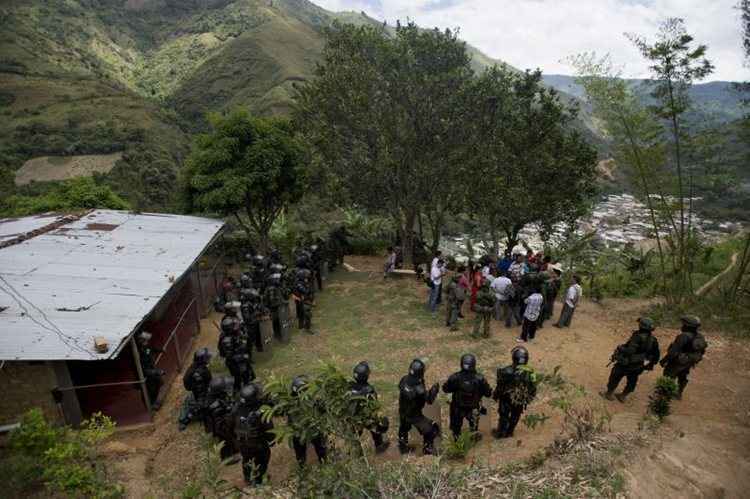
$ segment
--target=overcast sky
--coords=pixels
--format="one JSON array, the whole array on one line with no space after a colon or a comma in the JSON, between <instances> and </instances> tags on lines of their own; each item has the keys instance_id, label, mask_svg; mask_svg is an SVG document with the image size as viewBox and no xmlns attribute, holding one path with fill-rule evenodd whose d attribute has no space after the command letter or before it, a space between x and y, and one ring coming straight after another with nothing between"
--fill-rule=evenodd
<instances>
[{"instance_id":1,"label":"overcast sky","mask_svg":"<svg viewBox=\"0 0 750 499\"><path fill-rule=\"evenodd\" d=\"M599 54L610 53L616 63L624 65L625 77L647 77L646 67L639 54L622 33L627 32L653 37L659 22L668 17L683 17L688 30L699 41L708 45L708 54L717 69L710 79L738 81L750 79L750 72L743 64L739 15L734 7L738 0L311 0L316 4L333 11L349 10L366 12L370 16L394 25L396 20L412 19L422 27L459 28L461 37L490 56L522 69L539 67L547 74L571 74L571 68L561 61L569 55L594 50Z\"/></svg>"}]
</instances>

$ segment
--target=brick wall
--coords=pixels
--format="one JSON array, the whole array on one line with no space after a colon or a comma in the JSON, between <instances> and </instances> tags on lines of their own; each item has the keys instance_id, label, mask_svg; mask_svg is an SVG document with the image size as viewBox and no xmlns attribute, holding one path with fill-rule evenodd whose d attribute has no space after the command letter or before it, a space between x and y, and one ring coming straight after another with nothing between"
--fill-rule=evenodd
<instances>
[{"instance_id":1,"label":"brick wall","mask_svg":"<svg viewBox=\"0 0 750 499\"><path fill-rule=\"evenodd\" d=\"M57 386L56 375L50 363L41 362L5 361L0 372L0 425L10 424L18 422L22 414L33 407L40 407L49 421L60 421L58 410L50 391Z\"/></svg>"}]
</instances>

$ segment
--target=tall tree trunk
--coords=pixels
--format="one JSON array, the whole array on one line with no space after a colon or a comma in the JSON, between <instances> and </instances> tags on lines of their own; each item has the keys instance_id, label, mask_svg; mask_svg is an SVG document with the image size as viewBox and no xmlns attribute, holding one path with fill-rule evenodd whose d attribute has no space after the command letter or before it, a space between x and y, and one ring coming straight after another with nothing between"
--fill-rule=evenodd
<instances>
[{"instance_id":1,"label":"tall tree trunk","mask_svg":"<svg viewBox=\"0 0 750 499\"><path fill-rule=\"evenodd\" d=\"M414 246L414 226L417 215L416 210L410 208L404 210L400 223L402 238L402 248L404 264L406 266L410 266L414 264L413 258Z\"/></svg>"}]
</instances>

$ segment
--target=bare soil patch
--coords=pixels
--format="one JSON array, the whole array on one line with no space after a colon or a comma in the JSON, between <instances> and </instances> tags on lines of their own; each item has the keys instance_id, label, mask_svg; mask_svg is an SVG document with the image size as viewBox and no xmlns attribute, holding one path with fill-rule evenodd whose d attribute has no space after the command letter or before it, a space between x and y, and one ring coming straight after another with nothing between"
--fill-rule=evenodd
<instances>
[{"instance_id":1,"label":"bare soil patch","mask_svg":"<svg viewBox=\"0 0 750 499\"><path fill-rule=\"evenodd\" d=\"M89 176L95 173L108 173L122 157L122 151L110 154L102 155L56 156L46 156L34 158L25 162L23 166L16 172L15 181L16 185L25 185L35 181L59 181L81 176Z\"/></svg>"}]
</instances>

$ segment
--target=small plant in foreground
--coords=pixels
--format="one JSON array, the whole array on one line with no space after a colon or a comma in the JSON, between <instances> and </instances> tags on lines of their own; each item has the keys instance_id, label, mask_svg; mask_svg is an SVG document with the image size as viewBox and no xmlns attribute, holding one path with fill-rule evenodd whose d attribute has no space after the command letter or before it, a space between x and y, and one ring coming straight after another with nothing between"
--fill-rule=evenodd
<instances>
[{"instance_id":1,"label":"small plant in foreground","mask_svg":"<svg viewBox=\"0 0 750 499\"><path fill-rule=\"evenodd\" d=\"M649 412L655 416L660 422L671 413L671 401L677 396L678 390L677 382L672 378L661 375L657 380L653 393L649 396Z\"/></svg>"},{"instance_id":2,"label":"small plant in foreground","mask_svg":"<svg viewBox=\"0 0 750 499\"><path fill-rule=\"evenodd\" d=\"M447 442L443 444L443 454L450 459L454 459L458 460L463 459L467 456L468 452L473 448L476 442L476 434L465 429L456 440L451 439Z\"/></svg>"}]
</instances>

